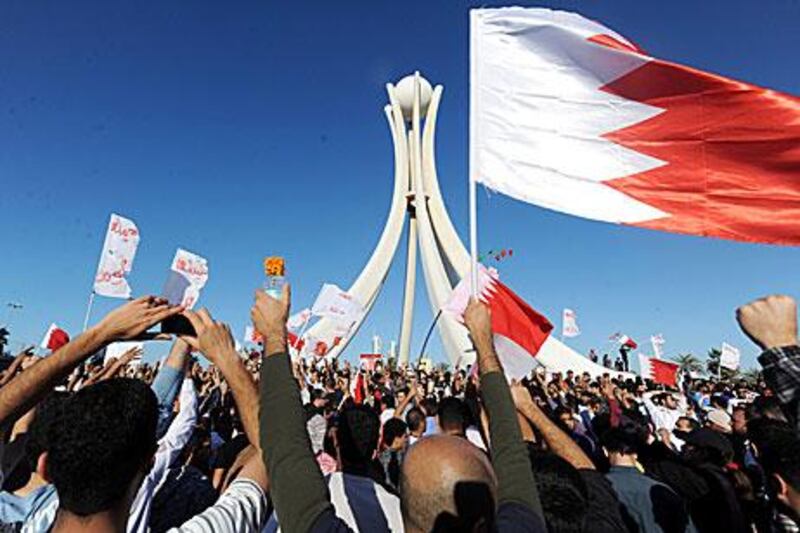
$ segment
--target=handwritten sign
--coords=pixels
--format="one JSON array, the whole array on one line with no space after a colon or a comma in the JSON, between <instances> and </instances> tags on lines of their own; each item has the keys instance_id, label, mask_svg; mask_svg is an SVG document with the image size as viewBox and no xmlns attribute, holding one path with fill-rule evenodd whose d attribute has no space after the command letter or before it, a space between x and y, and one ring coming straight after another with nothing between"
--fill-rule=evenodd
<instances>
[{"instance_id":1,"label":"handwritten sign","mask_svg":"<svg viewBox=\"0 0 800 533\"><path fill-rule=\"evenodd\" d=\"M209 275L208 262L205 258L183 249L178 248L172 263L171 268L172 272L184 279L186 283L180 298L174 298L182 305L188 309L192 308L199 298L201 289L206 285Z\"/></svg>"},{"instance_id":2,"label":"handwritten sign","mask_svg":"<svg viewBox=\"0 0 800 533\"><path fill-rule=\"evenodd\" d=\"M118 215L112 213L107 231L94 283L94 292L99 295L116 298L129 298L131 294L131 289L125 277L130 273L140 238L139 230L134 222Z\"/></svg>"}]
</instances>

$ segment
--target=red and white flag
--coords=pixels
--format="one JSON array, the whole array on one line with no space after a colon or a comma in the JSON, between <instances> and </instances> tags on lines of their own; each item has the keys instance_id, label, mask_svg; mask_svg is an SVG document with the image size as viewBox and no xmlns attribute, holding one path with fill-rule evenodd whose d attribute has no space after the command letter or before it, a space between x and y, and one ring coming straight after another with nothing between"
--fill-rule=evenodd
<instances>
[{"instance_id":1,"label":"red and white flag","mask_svg":"<svg viewBox=\"0 0 800 533\"><path fill-rule=\"evenodd\" d=\"M491 322L495 348L506 375L510 379L520 379L530 373L537 365L534 358L553 330L553 326L545 317L534 310L528 304L498 280L496 269L489 270L479 265L478 290L479 298L489 306L491 313ZM461 320L468 303L470 294L470 280L468 276L457 285L444 309Z\"/></svg>"},{"instance_id":2,"label":"red and white flag","mask_svg":"<svg viewBox=\"0 0 800 533\"><path fill-rule=\"evenodd\" d=\"M117 298L129 298L131 294L131 289L125 277L130 273L140 238L140 234L136 225L133 221L112 213L110 219L93 286L94 293L103 296Z\"/></svg>"},{"instance_id":3,"label":"red and white flag","mask_svg":"<svg viewBox=\"0 0 800 533\"><path fill-rule=\"evenodd\" d=\"M471 61L470 162L475 179L491 189L529 203L585 218L672 232L747 241L799 245L800 236L800 98L655 58L621 35L600 24L573 13L546 9L513 7L471 10Z\"/></svg>"},{"instance_id":4,"label":"red and white flag","mask_svg":"<svg viewBox=\"0 0 800 533\"><path fill-rule=\"evenodd\" d=\"M297 331L303 328L308 322L311 318L312 314L310 309L306 308L289 317L287 321L287 329L291 331Z\"/></svg>"},{"instance_id":5,"label":"red and white flag","mask_svg":"<svg viewBox=\"0 0 800 533\"><path fill-rule=\"evenodd\" d=\"M580 336L580 330L577 324L577 318L576 314L573 310L565 308L562 315L562 337L569 338Z\"/></svg>"},{"instance_id":6,"label":"red and white flag","mask_svg":"<svg viewBox=\"0 0 800 533\"><path fill-rule=\"evenodd\" d=\"M55 323L51 323L40 344L41 349L50 350L50 352L54 352L69 342L70 338L67 332L59 327Z\"/></svg>"},{"instance_id":7,"label":"red and white flag","mask_svg":"<svg viewBox=\"0 0 800 533\"><path fill-rule=\"evenodd\" d=\"M378 361L382 360L382 354L378 353L365 353L360 355L360 359L361 367L365 370L374 371L378 362Z\"/></svg>"},{"instance_id":8,"label":"red and white flag","mask_svg":"<svg viewBox=\"0 0 800 533\"><path fill-rule=\"evenodd\" d=\"M609 339L610 340L617 343L621 346L627 347L631 349L635 349L639 346L633 339L626 335L621 333L622 332L617 332L610 336Z\"/></svg>"},{"instance_id":9,"label":"red and white flag","mask_svg":"<svg viewBox=\"0 0 800 533\"><path fill-rule=\"evenodd\" d=\"M677 386L677 377L680 366L679 364L659 359L648 357L639 353L640 374L643 378L652 380L654 383L672 387Z\"/></svg>"}]
</instances>

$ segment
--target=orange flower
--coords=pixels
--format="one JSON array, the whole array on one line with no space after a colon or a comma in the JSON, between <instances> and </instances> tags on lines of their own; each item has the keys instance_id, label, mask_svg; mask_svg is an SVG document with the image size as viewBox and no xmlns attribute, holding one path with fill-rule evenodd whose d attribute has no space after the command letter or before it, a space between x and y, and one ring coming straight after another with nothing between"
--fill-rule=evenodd
<instances>
[{"instance_id":1,"label":"orange flower","mask_svg":"<svg viewBox=\"0 0 800 533\"><path fill-rule=\"evenodd\" d=\"M265 274L268 276L285 276L285 265L284 258L277 256L271 256L265 258L263 263Z\"/></svg>"}]
</instances>

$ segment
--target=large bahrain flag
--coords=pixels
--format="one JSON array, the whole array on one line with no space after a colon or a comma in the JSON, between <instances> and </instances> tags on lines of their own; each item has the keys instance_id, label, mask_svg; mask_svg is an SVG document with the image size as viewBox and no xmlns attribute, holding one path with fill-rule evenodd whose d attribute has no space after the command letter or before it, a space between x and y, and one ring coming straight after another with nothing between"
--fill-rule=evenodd
<instances>
[{"instance_id":1,"label":"large bahrain flag","mask_svg":"<svg viewBox=\"0 0 800 533\"><path fill-rule=\"evenodd\" d=\"M679 233L765 243L800 245L800 98L652 57L620 34L576 14L545 9L501 8L471 10L471 39L470 164L474 179L497 191L526 202L589 219Z\"/></svg>"}]
</instances>

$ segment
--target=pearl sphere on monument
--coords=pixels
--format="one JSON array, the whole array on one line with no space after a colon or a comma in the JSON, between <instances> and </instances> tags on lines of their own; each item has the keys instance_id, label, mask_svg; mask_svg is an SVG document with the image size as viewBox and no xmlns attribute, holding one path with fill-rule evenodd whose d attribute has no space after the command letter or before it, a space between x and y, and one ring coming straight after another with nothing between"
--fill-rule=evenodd
<instances>
[{"instance_id":1,"label":"pearl sphere on monument","mask_svg":"<svg viewBox=\"0 0 800 533\"><path fill-rule=\"evenodd\" d=\"M403 78L395 85L395 92L397 97L405 120L409 122L412 118L414 95L415 88L414 87L415 76L412 74ZM430 103L433 91L431 85L424 77L420 76L420 113L421 117L425 117Z\"/></svg>"}]
</instances>

